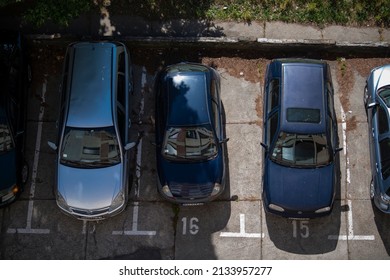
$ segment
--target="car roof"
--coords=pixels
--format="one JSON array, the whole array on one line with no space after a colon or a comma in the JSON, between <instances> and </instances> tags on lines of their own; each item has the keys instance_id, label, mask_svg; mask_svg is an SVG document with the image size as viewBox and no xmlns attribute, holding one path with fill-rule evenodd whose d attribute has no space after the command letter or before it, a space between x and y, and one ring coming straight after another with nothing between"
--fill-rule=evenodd
<instances>
[{"instance_id":1,"label":"car roof","mask_svg":"<svg viewBox=\"0 0 390 280\"><path fill-rule=\"evenodd\" d=\"M324 90L326 71L326 63L321 61L309 60L279 60L282 64L281 71L282 84L281 105L281 130L286 132L301 133L322 133L326 131L326 122Z\"/></svg>"},{"instance_id":2,"label":"car roof","mask_svg":"<svg viewBox=\"0 0 390 280\"><path fill-rule=\"evenodd\" d=\"M390 64L388 64L386 65L380 66L376 68L373 69L370 74L370 78L371 78L373 82L372 85L373 86L372 90L375 91L376 91L382 87L388 85L390 85Z\"/></svg>"},{"instance_id":3,"label":"car roof","mask_svg":"<svg viewBox=\"0 0 390 280\"><path fill-rule=\"evenodd\" d=\"M69 110L68 113L67 126L88 128L97 127L105 127L113 125L112 103L112 85L116 75L112 75L112 65L115 65L116 55L116 44L106 42L100 43L93 43L85 42L72 45L73 51L73 57L69 57L73 64L71 74Z\"/></svg>"},{"instance_id":4,"label":"car roof","mask_svg":"<svg viewBox=\"0 0 390 280\"><path fill-rule=\"evenodd\" d=\"M210 122L208 107L209 97L208 99L209 90L208 85L209 77L208 77L210 69L208 67L198 64L181 63L167 68L165 77L164 78L164 86L167 90L168 106L167 124L170 126L186 126L206 124Z\"/></svg>"}]
</instances>

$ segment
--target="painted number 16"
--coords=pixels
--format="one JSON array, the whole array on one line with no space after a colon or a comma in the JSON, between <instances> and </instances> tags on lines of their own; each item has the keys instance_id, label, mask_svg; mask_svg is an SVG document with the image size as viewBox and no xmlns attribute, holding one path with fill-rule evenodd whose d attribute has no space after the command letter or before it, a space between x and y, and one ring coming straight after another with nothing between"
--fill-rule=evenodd
<instances>
[{"instance_id":1,"label":"painted number 16","mask_svg":"<svg viewBox=\"0 0 390 280\"><path fill-rule=\"evenodd\" d=\"M185 235L187 234L187 230L191 235L196 235L199 231L199 227L197 223L199 222L198 218L194 217L190 218L184 217L182 218L183 228L182 234Z\"/></svg>"}]
</instances>

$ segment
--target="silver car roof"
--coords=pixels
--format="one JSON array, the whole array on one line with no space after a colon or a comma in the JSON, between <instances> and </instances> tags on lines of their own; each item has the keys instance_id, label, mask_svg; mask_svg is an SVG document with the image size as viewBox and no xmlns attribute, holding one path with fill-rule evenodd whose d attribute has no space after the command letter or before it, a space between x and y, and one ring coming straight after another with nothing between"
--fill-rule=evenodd
<instances>
[{"instance_id":1,"label":"silver car roof","mask_svg":"<svg viewBox=\"0 0 390 280\"><path fill-rule=\"evenodd\" d=\"M86 42L73 45L74 50L73 55L70 59L73 60L73 65L70 80L70 96L67 126L88 128L95 127L105 127L113 125L112 104L112 90L113 80L116 76L112 72L116 57L116 44L104 42L102 43L88 43Z\"/></svg>"}]
</instances>

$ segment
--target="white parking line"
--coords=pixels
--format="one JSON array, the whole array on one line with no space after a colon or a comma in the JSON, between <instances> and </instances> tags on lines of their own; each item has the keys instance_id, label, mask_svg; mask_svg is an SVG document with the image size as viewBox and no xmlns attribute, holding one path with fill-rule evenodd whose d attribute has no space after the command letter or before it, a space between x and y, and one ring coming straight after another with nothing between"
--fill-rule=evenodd
<instances>
[{"instance_id":1,"label":"white parking line","mask_svg":"<svg viewBox=\"0 0 390 280\"><path fill-rule=\"evenodd\" d=\"M113 231L112 234L115 235L130 235L135 236L139 235L148 236L152 236L156 235L156 231L139 231L138 228L139 204L140 203L136 202L134 203L133 212L132 230L117 231Z\"/></svg>"},{"instance_id":2,"label":"white parking line","mask_svg":"<svg viewBox=\"0 0 390 280\"><path fill-rule=\"evenodd\" d=\"M347 217L348 230L348 234L346 235L329 235L328 238L330 240L345 240L343 241L350 240L361 240L370 241L375 240L375 236L373 235L354 235L353 221L352 212L352 202L353 201L349 200L347 201L349 209Z\"/></svg>"},{"instance_id":3,"label":"white parking line","mask_svg":"<svg viewBox=\"0 0 390 280\"><path fill-rule=\"evenodd\" d=\"M45 78L43 85L42 84L41 102L38 120L37 129L36 143L34 156L32 173L31 180L31 186L30 190L27 217L27 223L26 228L8 228L7 233L22 233L31 234L29 233L36 234L49 234L51 230L47 229L32 229L33 208L34 202L33 200L35 195L36 180L37 176L38 168L39 158L41 143L42 130L45 105L45 97L47 86L47 81Z\"/></svg>"},{"instance_id":4,"label":"white parking line","mask_svg":"<svg viewBox=\"0 0 390 280\"><path fill-rule=\"evenodd\" d=\"M345 157L346 155L346 175L347 183L349 184L351 183L350 166L350 162L349 157L347 152L348 148L347 143L347 134L346 136L347 129L346 114L342 106L340 106L341 113L342 119L342 126L343 144L343 152Z\"/></svg>"},{"instance_id":5,"label":"white parking line","mask_svg":"<svg viewBox=\"0 0 390 280\"><path fill-rule=\"evenodd\" d=\"M134 202L133 213L132 230L114 231L111 234L115 235L148 236L152 236L156 235L156 231L139 231L138 228L139 206L139 202ZM141 135L139 142L137 146L136 165L136 173L137 183L135 189L135 200L138 200L141 183L141 174L142 156L142 152L143 140ZM141 93L140 110L138 116L138 123L142 125L142 119L144 112L144 107L145 101L144 96L145 90L144 90L147 85L147 72L145 67L142 67L141 82Z\"/></svg>"},{"instance_id":6,"label":"white parking line","mask_svg":"<svg viewBox=\"0 0 390 280\"><path fill-rule=\"evenodd\" d=\"M142 138L140 138L140 140L137 146L136 166L136 172L137 184L135 188L135 200L138 200L139 196L140 187L141 183L141 172L142 154Z\"/></svg>"},{"instance_id":7,"label":"white parking line","mask_svg":"<svg viewBox=\"0 0 390 280\"><path fill-rule=\"evenodd\" d=\"M245 214L240 214L240 232L222 232L220 233L220 237L231 237L235 238L239 237L244 238L264 238L264 233L246 233L245 228Z\"/></svg>"}]
</instances>

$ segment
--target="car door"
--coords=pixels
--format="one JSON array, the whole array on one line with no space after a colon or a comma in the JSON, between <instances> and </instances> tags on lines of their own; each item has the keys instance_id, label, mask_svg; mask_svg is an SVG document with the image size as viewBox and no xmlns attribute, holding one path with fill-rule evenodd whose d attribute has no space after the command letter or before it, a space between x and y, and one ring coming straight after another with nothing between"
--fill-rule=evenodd
<instances>
[{"instance_id":1,"label":"car door","mask_svg":"<svg viewBox=\"0 0 390 280\"><path fill-rule=\"evenodd\" d=\"M369 121L369 133L371 165L373 180L377 193L379 190L379 180L381 180L380 166L380 162L381 158L380 155L379 142L385 138L385 134L389 131L388 115L386 106L378 97L378 102L377 106L368 109Z\"/></svg>"}]
</instances>

